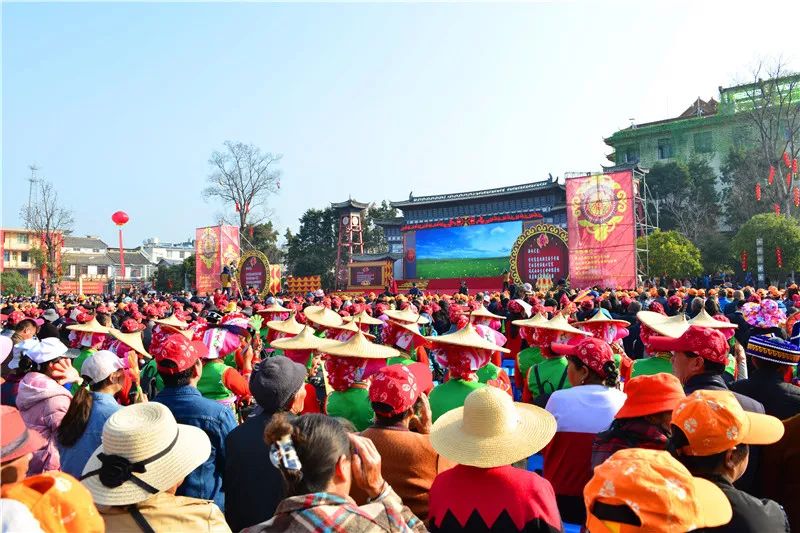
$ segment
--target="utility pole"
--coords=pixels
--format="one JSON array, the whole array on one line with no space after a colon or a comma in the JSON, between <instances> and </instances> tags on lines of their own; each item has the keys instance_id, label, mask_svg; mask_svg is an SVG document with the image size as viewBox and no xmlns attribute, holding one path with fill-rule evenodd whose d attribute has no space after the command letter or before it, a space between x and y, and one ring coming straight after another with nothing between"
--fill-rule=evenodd
<instances>
[{"instance_id":1,"label":"utility pole","mask_svg":"<svg viewBox=\"0 0 800 533\"><path fill-rule=\"evenodd\" d=\"M25 222L26 224L26 229L30 229L29 224L30 217L32 205L34 185L38 180L35 173L39 170L35 163L29 166L31 173L30 177L28 178L29 184L29 195L27 207L27 211L28 215Z\"/></svg>"}]
</instances>

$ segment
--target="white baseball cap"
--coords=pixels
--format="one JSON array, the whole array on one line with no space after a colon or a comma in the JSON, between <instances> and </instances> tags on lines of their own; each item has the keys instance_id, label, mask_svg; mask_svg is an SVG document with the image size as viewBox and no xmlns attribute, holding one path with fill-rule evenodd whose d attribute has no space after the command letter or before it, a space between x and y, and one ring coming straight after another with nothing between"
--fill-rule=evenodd
<instances>
[{"instance_id":1,"label":"white baseball cap","mask_svg":"<svg viewBox=\"0 0 800 533\"><path fill-rule=\"evenodd\" d=\"M34 337L20 342L14 345L12 351L12 357L8 365L8 368L14 370L19 367L20 360L22 355L28 355L28 352L39 345L40 341Z\"/></svg>"},{"instance_id":2,"label":"white baseball cap","mask_svg":"<svg viewBox=\"0 0 800 533\"><path fill-rule=\"evenodd\" d=\"M54 336L40 341L38 345L27 351L26 355L34 362L38 364L42 364L65 356L69 348Z\"/></svg>"},{"instance_id":3,"label":"white baseball cap","mask_svg":"<svg viewBox=\"0 0 800 533\"><path fill-rule=\"evenodd\" d=\"M124 368L122 360L113 352L106 350L100 350L93 354L84 361L81 367L81 375L90 379L93 384L104 380L117 370Z\"/></svg>"}]
</instances>

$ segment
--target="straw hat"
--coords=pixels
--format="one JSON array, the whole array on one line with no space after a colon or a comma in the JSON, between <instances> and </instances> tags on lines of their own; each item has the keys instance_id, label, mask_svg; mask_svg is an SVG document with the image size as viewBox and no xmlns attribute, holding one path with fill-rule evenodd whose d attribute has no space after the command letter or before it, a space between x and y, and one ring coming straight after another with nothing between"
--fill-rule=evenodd
<instances>
[{"instance_id":1,"label":"straw hat","mask_svg":"<svg viewBox=\"0 0 800 533\"><path fill-rule=\"evenodd\" d=\"M546 315L540 312L533 317L528 319L521 319L512 321L512 324L521 327L538 327L542 324L548 322L548 319Z\"/></svg>"},{"instance_id":2,"label":"straw hat","mask_svg":"<svg viewBox=\"0 0 800 533\"><path fill-rule=\"evenodd\" d=\"M336 343L327 347L323 350L325 354L342 357L352 357L370 359L384 359L401 356L401 352L391 347L375 344L370 342L360 330L349 340L342 343Z\"/></svg>"},{"instance_id":3,"label":"straw hat","mask_svg":"<svg viewBox=\"0 0 800 533\"><path fill-rule=\"evenodd\" d=\"M369 315L366 310L362 310L361 312L351 316L346 317L343 319L347 322L355 322L359 324L376 325L383 325L383 321L380 320Z\"/></svg>"},{"instance_id":4,"label":"straw hat","mask_svg":"<svg viewBox=\"0 0 800 533\"><path fill-rule=\"evenodd\" d=\"M637 319L643 324L654 331L664 336L675 338L679 338L688 330L691 325L687 320L684 314L681 314L670 317L655 312L645 311L641 311L637 313Z\"/></svg>"},{"instance_id":5,"label":"straw hat","mask_svg":"<svg viewBox=\"0 0 800 533\"><path fill-rule=\"evenodd\" d=\"M458 464L487 468L509 465L535 454L547 445L556 433L557 424L553 415L539 407L522 403L515 403L507 393L495 387L483 387L467 395L463 406L447 412L438 418L431 429L430 440L433 447L439 454Z\"/></svg>"},{"instance_id":6,"label":"straw hat","mask_svg":"<svg viewBox=\"0 0 800 533\"><path fill-rule=\"evenodd\" d=\"M76 324L67 326L67 329L72 331L88 333L96 333L100 334L109 333L109 328L103 326L98 322L96 318L92 318L89 322L82 324Z\"/></svg>"},{"instance_id":7,"label":"straw hat","mask_svg":"<svg viewBox=\"0 0 800 533\"><path fill-rule=\"evenodd\" d=\"M262 309L258 311L259 314L270 313L285 313L290 311L290 309L284 307L280 304L274 301L273 303Z\"/></svg>"},{"instance_id":8,"label":"straw hat","mask_svg":"<svg viewBox=\"0 0 800 533\"><path fill-rule=\"evenodd\" d=\"M82 483L91 493L96 505L120 506L138 503L174 486L205 461L211 453L210 441L204 431L193 426L177 424L173 415L167 407L156 402L147 402L124 407L113 414L105 423L102 434L102 444L92 455L83 470ZM131 463L143 463L144 473L124 468ZM134 471L126 479L125 470Z\"/></svg>"},{"instance_id":9,"label":"straw hat","mask_svg":"<svg viewBox=\"0 0 800 533\"><path fill-rule=\"evenodd\" d=\"M188 326L188 323L178 319L174 314L169 317L165 319L160 319L154 320L155 323L176 328L181 330L185 330Z\"/></svg>"},{"instance_id":10,"label":"straw hat","mask_svg":"<svg viewBox=\"0 0 800 533\"><path fill-rule=\"evenodd\" d=\"M455 332L439 336L430 336L424 337L427 341L431 342L434 346L438 344L444 344L448 345L473 348L510 353L510 350L502 347L486 339L476 330L475 326L468 323L465 327Z\"/></svg>"},{"instance_id":11,"label":"straw hat","mask_svg":"<svg viewBox=\"0 0 800 533\"><path fill-rule=\"evenodd\" d=\"M314 324L324 327L335 327L341 325L343 321L342 317L332 310L322 306L308 306L303 311L306 318Z\"/></svg>"},{"instance_id":12,"label":"straw hat","mask_svg":"<svg viewBox=\"0 0 800 533\"><path fill-rule=\"evenodd\" d=\"M309 326L303 326L303 329L296 335L292 337L277 339L270 343L271 347L283 350L320 350L337 343L333 340L314 336L314 330Z\"/></svg>"},{"instance_id":13,"label":"straw hat","mask_svg":"<svg viewBox=\"0 0 800 533\"><path fill-rule=\"evenodd\" d=\"M375 336L366 332L364 332L353 322L343 322L342 324L335 326L329 326L329 330L341 330L351 332L355 332L360 331L364 334L367 339L371 340L375 339Z\"/></svg>"},{"instance_id":14,"label":"straw hat","mask_svg":"<svg viewBox=\"0 0 800 533\"><path fill-rule=\"evenodd\" d=\"M430 323L428 319L417 314L408 306L405 310L387 310L383 313L388 317L394 320L409 323L417 323L422 325Z\"/></svg>"},{"instance_id":15,"label":"straw hat","mask_svg":"<svg viewBox=\"0 0 800 533\"><path fill-rule=\"evenodd\" d=\"M739 326L733 323L714 319L703 307L698 315L686 322L691 326L696 326L717 329L735 329Z\"/></svg>"},{"instance_id":16,"label":"straw hat","mask_svg":"<svg viewBox=\"0 0 800 533\"><path fill-rule=\"evenodd\" d=\"M266 326L268 329L291 335L296 335L300 333L305 326L296 321L295 316L295 312L291 312L290 316L285 320L275 320L267 322ZM313 328L309 328L313 334L315 332Z\"/></svg>"},{"instance_id":17,"label":"straw hat","mask_svg":"<svg viewBox=\"0 0 800 533\"><path fill-rule=\"evenodd\" d=\"M475 318L492 318L496 319L505 320L506 318L505 316L497 315L489 311L485 306L481 305L479 308L470 312L465 310L465 314L469 314L470 319Z\"/></svg>"},{"instance_id":18,"label":"straw hat","mask_svg":"<svg viewBox=\"0 0 800 533\"><path fill-rule=\"evenodd\" d=\"M124 333L113 328L109 328L108 333L112 336L126 345L141 355L150 358L154 357L143 347L142 336L138 333ZM192 339L191 331L190 334L187 338Z\"/></svg>"},{"instance_id":19,"label":"straw hat","mask_svg":"<svg viewBox=\"0 0 800 533\"><path fill-rule=\"evenodd\" d=\"M558 331L566 333L570 333L587 336L591 336L591 333L575 328L569 324L563 314L557 313L549 320L543 323L535 325L536 328Z\"/></svg>"},{"instance_id":20,"label":"straw hat","mask_svg":"<svg viewBox=\"0 0 800 533\"><path fill-rule=\"evenodd\" d=\"M583 321L574 323L574 326L589 326L602 324L607 323L613 323L621 325L622 327L626 327L631 326L629 322L624 320L611 318L607 316L602 312L598 311L590 319Z\"/></svg>"}]
</instances>

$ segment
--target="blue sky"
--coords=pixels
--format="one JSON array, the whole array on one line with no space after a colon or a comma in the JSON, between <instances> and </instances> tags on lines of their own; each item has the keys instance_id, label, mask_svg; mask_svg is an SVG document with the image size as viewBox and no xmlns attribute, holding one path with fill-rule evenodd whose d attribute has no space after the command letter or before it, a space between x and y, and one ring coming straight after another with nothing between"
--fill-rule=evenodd
<instances>
[{"instance_id":1,"label":"blue sky","mask_svg":"<svg viewBox=\"0 0 800 533\"><path fill-rule=\"evenodd\" d=\"M744 80L757 58L783 54L796 68L796 36L778 28L778 20L798 20L800 2L762 3L754 10L717 2L556 2L527 4L158 4L154 3L2 4L2 224L18 225L18 209L27 198L28 165L35 162L59 192L64 205L74 210L76 234L96 234L113 244L116 232L109 215L120 208L131 214L125 244L134 245L149 236L178 241L191 236L195 227L213 223L222 206L201 199L210 153L228 139L254 143L266 151L283 153L281 192L269 202L278 228L295 227L303 210L352 197L366 202L408 197L515 184L573 171L598 170L609 150L601 140L626 124L677 115L697 97L715 97L718 86Z\"/></svg>"},{"instance_id":2,"label":"blue sky","mask_svg":"<svg viewBox=\"0 0 800 533\"><path fill-rule=\"evenodd\" d=\"M511 221L480 225L433 229L416 231L416 251L418 259L478 258L508 257L515 241L522 232L522 221Z\"/></svg>"}]
</instances>

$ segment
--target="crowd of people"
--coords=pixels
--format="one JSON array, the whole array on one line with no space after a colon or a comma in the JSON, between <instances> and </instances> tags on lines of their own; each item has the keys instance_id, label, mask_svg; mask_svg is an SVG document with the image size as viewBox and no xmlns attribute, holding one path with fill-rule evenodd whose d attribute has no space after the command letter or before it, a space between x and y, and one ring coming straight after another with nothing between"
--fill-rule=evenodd
<instances>
[{"instance_id":1,"label":"crowd of people","mask_svg":"<svg viewBox=\"0 0 800 533\"><path fill-rule=\"evenodd\" d=\"M1 310L2 437L0 518L3 532L200 531L224 532L399 531L779 532L800 529L800 391L797 368L800 357L800 292L797 287L735 288L728 283L715 288L655 287L629 291L596 288L579 291L560 285L541 292L526 284L491 293L427 294L415 286L408 295L327 293L232 296L230 289L202 296L188 292L3 299Z\"/></svg>"}]
</instances>

